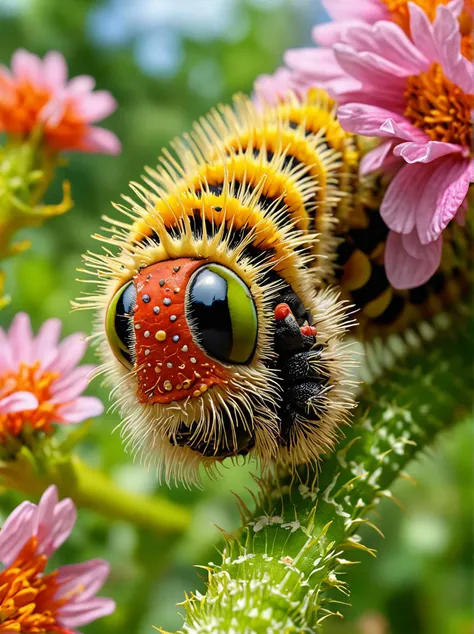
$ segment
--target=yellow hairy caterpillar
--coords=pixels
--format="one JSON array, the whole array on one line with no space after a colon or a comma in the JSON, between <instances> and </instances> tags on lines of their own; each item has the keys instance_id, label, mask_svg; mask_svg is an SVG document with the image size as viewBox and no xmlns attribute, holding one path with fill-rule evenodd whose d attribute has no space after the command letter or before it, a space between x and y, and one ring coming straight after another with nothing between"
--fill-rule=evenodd
<instances>
[{"instance_id":1,"label":"yellow hairy caterpillar","mask_svg":"<svg viewBox=\"0 0 474 634\"><path fill-rule=\"evenodd\" d=\"M448 244L444 270L423 287L403 292L390 288L382 263L387 230L378 212L384 184L381 178L361 182L357 175L362 152L358 139L343 131L336 118L334 105L323 91L312 91L302 103L292 96L277 106L258 109L247 97L236 97L234 107L222 106L195 124L192 133L172 142L172 152L165 150L156 170L147 169L142 184L131 184L137 200L125 196L126 205L116 205L127 221L108 220L107 235L95 237L118 250L84 256L90 271L98 277L98 293L81 299L80 305L98 310L96 333L105 371L123 419L123 433L132 449L165 470L166 478L188 482L198 478L199 464L211 469L226 457L253 454L265 464L277 462L291 466L313 460L331 448L353 404L348 373L352 362L343 338L349 326L346 304L330 286L339 285L344 298L359 309L357 334L361 338L396 330L436 311L440 302L455 301L462 288L455 249Z\"/></svg>"}]
</instances>

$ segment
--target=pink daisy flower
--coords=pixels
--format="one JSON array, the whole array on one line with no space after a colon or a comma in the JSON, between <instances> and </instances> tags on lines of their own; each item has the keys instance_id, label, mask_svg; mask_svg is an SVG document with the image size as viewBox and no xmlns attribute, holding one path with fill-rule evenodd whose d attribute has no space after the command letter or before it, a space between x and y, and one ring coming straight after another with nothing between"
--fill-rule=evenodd
<instances>
[{"instance_id":1,"label":"pink daisy flower","mask_svg":"<svg viewBox=\"0 0 474 634\"><path fill-rule=\"evenodd\" d=\"M12 56L11 71L4 67L0 67L0 130L13 135L23 136L31 134L37 127L42 127L46 146L54 151L74 151L117 154L121 151L120 142L112 132L92 125L113 113L117 106L116 102L108 91L93 91L95 84L94 78L87 76L80 76L68 81L68 69L63 55L57 52L48 52L42 60L37 56L19 48Z\"/></svg>"},{"instance_id":2,"label":"pink daisy flower","mask_svg":"<svg viewBox=\"0 0 474 634\"><path fill-rule=\"evenodd\" d=\"M409 4L411 40L397 24L386 22L346 30L345 43L334 45L337 60L349 77L347 85L339 90L338 98L346 104L339 108L338 118L345 129L356 134L383 138L384 142L364 158L361 172L366 173L379 169L395 169L396 173L386 193L381 208L382 217L391 231L386 245L385 264L389 280L395 288L413 288L426 282L437 270L441 258L443 229L456 217L463 222L467 192L474 175L474 164L472 160L472 109L474 105L474 78L472 62L462 54L462 36L459 22L460 2L437 8L434 24L416 4Z\"/></svg>"},{"instance_id":3,"label":"pink daisy flower","mask_svg":"<svg viewBox=\"0 0 474 634\"><path fill-rule=\"evenodd\" d=\"M374 24L380 20L392 21L399 25L410 36L409 0L339 0L322 0L326 10L333 20L331 23L315 26L312 33L314 42L320 46L288 50L284 57L287 67L291 72L288 81L293 89L300 90L315 87L326 88L336 99L341 88L347 88L348 82L347 73L341 66L333 48L334 44L344 42L347 30ZM413 0L414 4L424 11L430 21L434 21L437 7L447 4L459 12L463 34L468 38L472 29L472 0L433 0Z\"/></svg>"},{"instance_id":4,"label":"pink daisy flower","mask_svg":"<svg viewBox=\"0 0 474 634\"><path fill-rule=\"evenodd\" d=\"M51 433L53 423L66 424L74 424L99 415L103 412L103 406L100 400L94 397L80 396L88 384L88 376L96 367L92 365L76 366L82 358L87 347L87 342L81 333L73 334L59 343L61 323L58 319L50 319L44 323L36 337L33 336L29 316L20 312L14 319L8 332L0 328L0 443L8 436L20 436L26 424L39 431Z\"/></svg>"},{"instance_id":5,"label":"pink daisy flower","mask_svg":"<svg viewBox=\"0 0 474 634\"><path fill-rule=\"evenodd\" d=\"M0 533L0 560L4 567L0 572L0 632L7 633L35 634L41 632L60 634L80 634L75 629L114 612L115 604L113 600L96 596L109 574L109 564L99 558L82 563L63 566L54 572L44 573L50 558L69 536L76 520L76 509L71 499L65 499L58 503L57 487L51 485L43 495L38 505L25 501L13 511L6 520Z\"/></svg>"}]
</instances>

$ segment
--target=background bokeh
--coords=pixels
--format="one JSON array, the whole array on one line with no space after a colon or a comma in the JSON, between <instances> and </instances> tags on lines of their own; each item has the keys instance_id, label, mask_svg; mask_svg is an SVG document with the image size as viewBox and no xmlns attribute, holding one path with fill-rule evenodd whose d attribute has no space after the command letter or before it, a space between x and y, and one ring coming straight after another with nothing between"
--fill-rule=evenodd
<instances>
[{"instance_id":1,"label":"background bokeh","mask_svg":"<svg viewBox=\"0 0 474 634\"><path fill-rule=\"evenodd\" d=\"M76 204L73 211L24 236L33 238L33 248L21 258L7 263L7 291L14 298L10 307L0 313L0 323L7 327L15 311L27 310L37 328L47 317L58 316L63 320L65 333L90 330L91 314L70 311L69 301L82 290L76 279L82 251L98 248L90 236L100 227L100 214L112 212L110 202L126 192L128 180L138 179L144 164L153 165L161 148L220 100L227 102L235 91L250 92L255 75L275 70L286 47L309 44L311 25L325 16L317 0L0 0L0 62L8 65L12 52L20 46L41 55L55 48L67 57L71 74L93 74L99 88L110 90L119 102L119 110L104 124L116 132L124 145L119 158L81 155L71 155L49 194L50 202L59 200L61 179L70 179ZM473 429L470 421L437 441L436 447L409 470L418 482L416 487L403 480L393 490L406 509L406 514L388 501L380 506L378 523L387 539L367 533L366 542L380 552L376 562L362 553L361 565L353 567L348 580L352 588L351 609L339 606L346 619L324 624L327 634L467 634L472 631L472 541ZM152 625L175 631L183 621L175 604L184 598L184 591L203 590L203 576L192 567L217 559L220 539L214 524L231 531L239 521L232 490L249 501L245 488L255 489L251 466L228 468L221 481L206 481L203 491L168 490L123 451L114 414L107 414L94 422L81 452L88 463L105 469L125 488L152 494L157 491L193 509L193 523L186 535L168 541L124 523L113 523L84 509L72 537L56 556L59 563L79 561L102 555L112 563L112 575L104 592L116 599L118 607L115 615L84 628L85 634L152 634ZM0 500L0 520L21 500L15 492L3 491ZM97 383L90 388L107 403L107 394Z\"/></svg>"}]
</instances>

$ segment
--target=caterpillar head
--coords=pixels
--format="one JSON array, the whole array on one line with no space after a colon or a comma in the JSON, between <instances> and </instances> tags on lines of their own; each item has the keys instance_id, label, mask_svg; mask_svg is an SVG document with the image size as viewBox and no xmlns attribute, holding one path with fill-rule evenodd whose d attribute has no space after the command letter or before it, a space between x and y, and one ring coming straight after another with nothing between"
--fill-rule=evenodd
<instances>
[{"instance_id":1,"label":"caterpillar head","mask_svg":"<svg viewBox=\"0 0 474 634\"><path fill-rule=\"evenodd\" d=\"M118 290L107 308L106 331L109 344L118 361L135 376L137 400L148 408L152 407L155 414L170 421L168 437L171 446L191 449L204 457L223 459L228 456L245 455L255 446L255 431L247 420L252 408L244 396L234 402L226 393L230 385L244 377L255 356L258 334L258 317L255 302L245 282L229 268L200 259L179 258L153 264L142 269L133 279Z\"/></svg>"},{"instance_id":2,"label":"caterpillar head","mask_svg":"<svg viewBox=\"0 0 474 634\"><path fill-rule=\"evenodd\" d=\"M105 245L103 254L84 256L90 270L99 277L99 293L82 299L82 306L97 309L97 330L104 371L113 388L112 394L121 414L123 434L132 451L165 471L166 480L196 482L200 464L212 471L222 460L250 454L266 465L281 463L290 467L315 459L331 448L353 402L347 390L346 376L350 364L343 338L347 327L346 308L330 290L315 291L318 272L311 251L317 240L308 220L318 189L317 181L306 176L305 168L288 158L283 148L256 147L248 133L222 149L221 137L244 128L248 131L264 124L251 104L243 101L240 118L229 109L222 116L214 112L185 142L175 141L175 157L168 153L157 171L148 170L144 185L131 185L140 202L126 196L127 206L117 206L131 222L109 220L108 235L95 237L117 249L114 253ZM303 128L296 132L301 143L308 139Z\"/></svg>"},{"instance_id":3,"label":"caterpillar head","mask_svg":"<svg viewBox=\"0 0 474 634\"><path fill-rule=\"evenodd\" d=\"M292 466L318 457L333 445L339 424L344 420L351 402L346 393L345 376L349 360L341 340L345 327L345 308L331 291L314 292L310 272L302 268L292 285L274 270L270 261L258 264L242 242L230 249L225 222L213 236L191 237L193 246L184 257L175 257L185 250L185 232L174 239L159 229L152 242L131 242L127 247L131 259L122 254L112 282L108 282L102 297L97 329L101 342L101 353L114 398L121 411L124 434L133 452L141 454L147 462L163 467L167 480L190 482L198 480L200 464L211 471L226 458L253 455L265 465L279 462ZM103 260L110 267L111 257Z\"/></svg>"}]
</instances>

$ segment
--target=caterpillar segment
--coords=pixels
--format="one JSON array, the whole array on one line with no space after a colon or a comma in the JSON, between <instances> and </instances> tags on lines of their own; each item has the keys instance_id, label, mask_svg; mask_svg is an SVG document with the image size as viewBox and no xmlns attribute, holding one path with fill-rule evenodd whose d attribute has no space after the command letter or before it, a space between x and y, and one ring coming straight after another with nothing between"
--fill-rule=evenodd
<instances>
[{"instance_id":1,"label":"caterpillar segment","mask_svg":"<svg viewBox=\"0 0 474 634\"><path fill-rule=\"evenodd\" d=\"M349 329L363 337L372 330L382 334L397 326L402 315L392 307L397 300L415 317L427 304L390 288L383 269L384 229L377 211L385 185L381 179L360 181L357 176L362 149L359 141L343 131L336 119L334 105L322 91L311 91L304 102L290 96L278 106L257 109L249 99L239 96L232 106L221 106L195 124L191 133L171 143L171 150L164 150L157 169L147 169L142 183L132 183L133 196L124 196L124 203L115 206L125 220L105 219L101 254L85 254L86 270L97 279L97 292L79 299L76 306L97 311L95 333L103 362L102 368L123 421L122 432L129 447L149 465L156 464L168 481L198 482L200 465L213 474L222 460L251 454L265 466L278 462L290 467L317 459L331 449L354 404L351 377L353 357L344 337ZM361 324L357 331L347 309L352 302L359 310ZM343 292L330 289L337 282Z\"/></svg>"}]
</instances>

